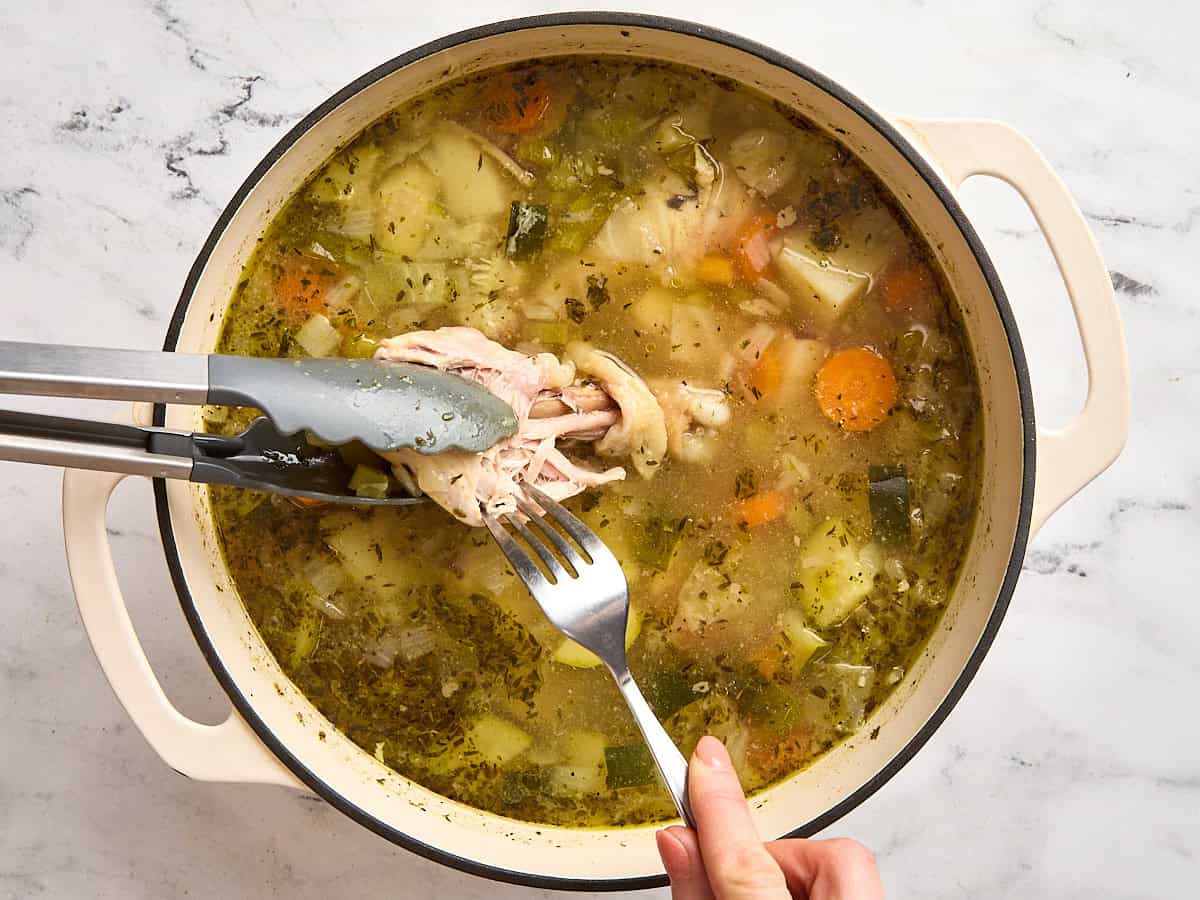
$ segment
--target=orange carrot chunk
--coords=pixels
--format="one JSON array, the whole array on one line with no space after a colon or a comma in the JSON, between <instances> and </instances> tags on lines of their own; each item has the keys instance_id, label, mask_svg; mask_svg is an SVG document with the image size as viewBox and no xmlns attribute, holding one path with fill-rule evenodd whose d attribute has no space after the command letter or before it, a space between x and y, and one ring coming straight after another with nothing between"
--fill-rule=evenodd
<instances>
[{"instance_id":1,"label":"orange carrot chunk","mask_svg":"<svg viewBox=\"0 0 1200 900\"><path fill-rule=\"evenodd\" d=\"M727 258L717 255L705 255L698 261L696 271L697 277L700 281L713 284L728 285L733 283L736 273L733 263Z\"/></svg>"},{"instance_id":2,"label":"orange carrot chunk","mask_svg":"<svg viewBox=\"0 0 1200 900\"><path fill-rule=\"evenodd\" d=\"M542 131L557 115L557 103L550 83L545 79L527 73L511 78L502 78L491 83L485 91L482 98L484 119L499 132L512 135L519 135ZM565 114L565 108L560 111Z\"/></svg>"},{"instance_id":3,"label":"orange carrot chunk","mask_svg":"<svg viewBox=\"0 0 1200 900\"><path fill-rule=\"evenodd\" d=\"M324 307L328 276L319 271L317 265L303 260L296 260L288 263L275 281L273 291L276 302L296 321L301 321L318 312Z\"/></svg>"},{"instance_id":4,"label":"orange carrot chunk","mask_svg":"<svg viewBox=\"0 0 1200 900\"><path fill-rule=\"evenodd\" d=\"M932 273L922 261L905 260L890 265L880 274L878 290L881 302L886 309L893 312L912 312L927 306L935 290L935 285Z\"/></svg>"},{"instance_id":5,"label":"orange carrot chunk","mask_svg":"<svg viewBox=\"0 0 1200 900\"><path fill-rule=\"evenodd\" d=\"M783 377L783 364L778 352L774 350L772 346L768 346L765 350L760 353L758 360L750 375L750 381L756 400L773 393L778 390L782 383Z\"/></svg>"},{"instance_id":6,"label":"orange carrot chunk","mask_svg":"<svg viewBox=\"0 0 1200 900\"><path fill-rule=\"evenodd\" d=\"M871 349L863 347L839 351L828 358L817 372L815 388L816 398L823 413L832 421L847 431L856 432L868 431L882 422L897 400L898 392L895 376L891 365L883 356Z\"/></svg>"},{"instance_id":7,"label":"orange carrot chunk","mask_svg":"<svg viewBox=\"0 0 1200 900\"><path fill-rule=\"evenodd\" d=\"M789 495L783 491L774 490L758 493L734 504L734 517L737 522L752 528L771 522L786 514L789 503Z\"/></svg>"}]
</instances>

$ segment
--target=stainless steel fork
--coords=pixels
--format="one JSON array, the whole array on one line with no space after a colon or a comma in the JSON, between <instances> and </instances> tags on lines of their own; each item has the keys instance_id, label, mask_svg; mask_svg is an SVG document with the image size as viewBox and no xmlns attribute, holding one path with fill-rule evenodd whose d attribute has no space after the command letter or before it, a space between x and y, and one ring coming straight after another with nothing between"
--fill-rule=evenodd
<instances>
[{"instance_id":1,"label":"stainless steel fork","mask_svg":"<svg viewBox=\"0 0 1200 900\"><path fill-rule=\"evenodd\" d=\"M526 485L527 498L516 500L528 523L511 514L496 518L485 513L484 521L496 542L545 614L558 630L596 655L611 673L629 708L681 817L690 826L695 826L687 791L687 762L651 709L630 673L624 643L629 607L628 584L616 557L588 526L538 489ZM552 578L546 575L507 529L506 524L537 554ZM547 517L563 529L571 541L546 521Z\"/></svg>"}]
</instances>

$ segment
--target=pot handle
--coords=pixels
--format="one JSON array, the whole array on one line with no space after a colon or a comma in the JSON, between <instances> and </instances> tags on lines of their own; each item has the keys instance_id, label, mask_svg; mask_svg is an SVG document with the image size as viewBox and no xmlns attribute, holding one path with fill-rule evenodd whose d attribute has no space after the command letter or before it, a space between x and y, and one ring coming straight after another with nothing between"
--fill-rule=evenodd
<instances>
[{"instance_id":1,"label":"pot handle","mask_svg":"<svg viewBox=\"0 0 1200 900\"><path fill-rule=\"evenodd\" d=\"M1087 366L1088 394L1081 412L1064 429L1037 429L1037 475L1030 531L1034 535L1051 514L1114 461L1127 440L1130 426L1130 380L1124 335L1111 280L1097 244L1069 190L1029 139L1007 124L990 120L903 119L897 121L956 190L970 175L988 175L1005 181L1025 199L1050 247L1072 304Z\"/></svg>"},{"instance_id":2,"label":"pot handle","mask_svg":"<svg viewBox=\"0 0 1200 900\"><path fill-rule=\"evenodd\" d=\"M63 481L63 516L65 544L69 571L81 617L98 660L119 701L149 744L169 766L189 778L206 781L271 784L309 791L263 744L234 709L220 725L201 724L180 713L167 697L153 671L133 627L117 577L106 526L106 510L113 491L127 475L67 469Z\"/></svg>"}]
</instances>

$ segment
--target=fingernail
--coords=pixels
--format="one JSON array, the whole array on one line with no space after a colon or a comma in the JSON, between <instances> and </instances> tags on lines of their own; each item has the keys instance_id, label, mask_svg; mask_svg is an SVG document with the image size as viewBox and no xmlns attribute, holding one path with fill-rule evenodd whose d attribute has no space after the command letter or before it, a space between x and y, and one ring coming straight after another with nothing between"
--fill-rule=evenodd
<instances>
[{"instance_id":1,"label":"fingernail","mask_svg":"<svg viewBox=\"0 0 1200 900\"><path fill-rule=\"evenodd\" d=\"M702 763L713 769L728 768L731 763L730 758L723 744L715 737L706 735L699 740L693 755Z\"/></svg>"}]
</instances>

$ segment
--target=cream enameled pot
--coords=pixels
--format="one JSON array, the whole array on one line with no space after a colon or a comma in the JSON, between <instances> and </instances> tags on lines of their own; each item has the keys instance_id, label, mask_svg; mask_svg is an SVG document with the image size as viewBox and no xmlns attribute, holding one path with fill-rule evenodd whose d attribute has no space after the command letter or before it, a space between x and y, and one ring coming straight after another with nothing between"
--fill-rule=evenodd
<instances>
[{"instance_id":1,"label":"cream enameled pot","mask_svg":"<svg viewBox=\"0 0 1200 900\"><path fill-rule=\"evenodd\" d=\"M1054 510L1112 462L1127 438L1129 389L1123 336L1111 284L1095 243L1064 185L1025 138L1006 125L985 121L886 119L826 78L767 48L701 26L650 17L583 13L510 21L454 35L405 54L361 77L301 121L252 173L220 217L189 275L166 339L164 349L210 353L238 275L272 215L319 164L373 119L415 94L473 71L542 56L580 53L646 57L698 66L745 83L796 109L841 139L889 186L933 248L960 301L984 396L984 468L980 517L962 576L942 623L906 679L860 733L800 774L758 796L753 805L763 835L812 834L832 822L885 783L932 734L970 681L995 635L1013 589L1028 538ZM120 476L70 470L64 480L64 524L71 575L83 620L105 673L131 718L169 766L200 780L269 783L315 793L378 834L430 858L488 877L546 887L593 889L645 887L665 883L650 827L613 831L564 829L513 821L453 803L395 774L340 735L283 675L249 620L217 551L206 492L183 481L154 484L164 548L185 615L203 652L236 707L221 725L197 724L172 707L150 667L125 609L104 525L107 501ZM1036 428L1025 361L1008 303L979 239L953 196L959 184L973 174L993 175L1010 183L1029 203L1057 259L1079 326L1090 382L1085 408L1066 429L1051 433ZM196 410L183 406L134 411L137 417L187 431L198 426Z\"/></svg>"}]
</instances>

